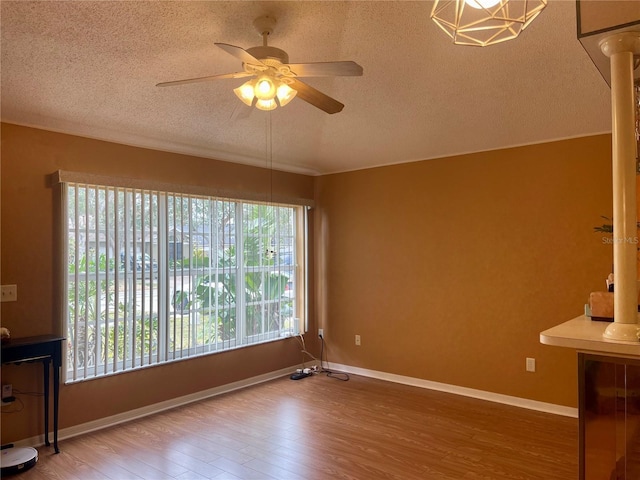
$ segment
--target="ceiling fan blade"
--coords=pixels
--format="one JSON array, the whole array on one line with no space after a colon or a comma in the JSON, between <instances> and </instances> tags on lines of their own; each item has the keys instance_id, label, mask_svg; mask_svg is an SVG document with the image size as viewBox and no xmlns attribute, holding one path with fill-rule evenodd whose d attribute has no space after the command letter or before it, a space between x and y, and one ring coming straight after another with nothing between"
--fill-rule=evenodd
<instances>
[{"instance_id":1,"label":"ceiling fan blade","mask_svg":"<svg viewBox=\"0 0 640 480\"><path fill-rule=\"evenodd\" d=\"M256 58L244 49L240 47L228 44L222 43L215 43L215 45L222 49L226 52L245 63L255 65L264 65L261 61Z\"/></svg>"},{"instance_id":2,"label":"ceiling fan blade","mask_svg":"<svg viewBox=\"0 0 640 480\"><path fill-rule=\"evenodd\" d=\"M337 61L335 62L301 63L287 65L296 76L301 77L341 76L363 76L363 68L355 62L351 61Z\"/></svg>"},{"instance_id":3,"label":"ceiling fan blade","mask_svg":"<svg viewBox=\"0 0 640 480\"><path fill-rule=\"evenodd\" d=\"M291 83L288 85L293 89L297 91L297 97L326 112L327 113L332 114L341 112L345 105L301 81L291 77Z\"/></svg>"},{"instance_id":4,"label":"ceiling fan blade","mask_svg":"<svg viewBox=\"0 0 640 480\"><path fill-rule=\"evenodd\" d=\"M232 78L241 78L254 75L253 73L245 72L235 72L231 73L209 76L179 80L175 81L163 82L156 84L156 86L160 87L180 85L184 84L201 82L221 79Z\"/></svg>"}]
</instances>

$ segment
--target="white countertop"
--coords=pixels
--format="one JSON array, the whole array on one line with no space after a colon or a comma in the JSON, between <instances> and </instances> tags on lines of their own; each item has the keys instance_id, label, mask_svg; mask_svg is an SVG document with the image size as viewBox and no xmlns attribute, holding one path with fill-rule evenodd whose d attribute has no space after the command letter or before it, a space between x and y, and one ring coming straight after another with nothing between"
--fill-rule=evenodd
<instances>
[{"instance_id":1,"label":"white countertop","mask_svg":"<svg viewBox=\"0 0 640 480\"><path fill-rule=\"evenodd\" d=\"M544 331L540 333L540 342L547 345L572 348L582 352L640 357L640 342L622 342L610 340L603 337L603 332L610 323L599 321L593 321L588 317L583 315Z\"/></svg>"}]
</instances>

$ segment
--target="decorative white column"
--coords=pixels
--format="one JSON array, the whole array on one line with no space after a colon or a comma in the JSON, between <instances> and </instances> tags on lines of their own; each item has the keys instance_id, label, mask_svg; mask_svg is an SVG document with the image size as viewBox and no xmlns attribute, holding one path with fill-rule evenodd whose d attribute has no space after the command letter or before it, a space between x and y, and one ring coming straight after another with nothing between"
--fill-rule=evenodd
<instances>
[{"instance_id":1,"label":"decorative white column","mask_svg":"<svg viewBox=\"0 0 640 480\"><path fill-rule=\"evenodd\" d=\"M623 32L606 37L600 43L601 50L610 60L611 77L613 166L613 228L614 242L613 246L614 266L614 321L603 333L604 338L620 341L631 341L637 343L640 325L638 323L637 254L636 161L635 110L633 67L633 56L640 53L640 32Z\"/></svg>"}]
</instances>

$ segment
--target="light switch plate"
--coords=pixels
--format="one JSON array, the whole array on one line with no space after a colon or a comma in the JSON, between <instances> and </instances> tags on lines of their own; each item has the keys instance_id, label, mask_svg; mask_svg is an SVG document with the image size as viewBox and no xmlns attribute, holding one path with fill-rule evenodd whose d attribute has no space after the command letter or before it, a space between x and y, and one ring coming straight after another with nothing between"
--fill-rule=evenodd
<instances>
[{"instance_id":1,"label":"light switch plate","mask_svg":"<svg viewBox=\"0 0 640 480\"><path fill-rule=\"evenodd\" d=\"M535 358L528 358L530 357L526 358L526 371L529 372L535 372L536 370L536 363Z\"/></svg>"}]
</instances>

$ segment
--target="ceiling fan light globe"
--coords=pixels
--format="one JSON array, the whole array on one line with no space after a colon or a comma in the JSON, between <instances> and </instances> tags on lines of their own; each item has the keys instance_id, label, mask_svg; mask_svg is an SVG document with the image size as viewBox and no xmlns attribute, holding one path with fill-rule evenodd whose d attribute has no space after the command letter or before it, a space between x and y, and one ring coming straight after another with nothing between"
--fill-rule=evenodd
<instances>
[{"instance_id":1,"label":"ceiling fan light globe","mask_svg":"<svg viewBox=\"0 0 640 480\"><path fill-rule=\"evenodd\" d=\"M254 88L253 81L249 81L238 87L233 90L236 95L242 102L251 107L254 99Z\"/></svg>"},{"instance_id":2,"label":"ceiling fan light globe","mask_svg":"<svg viewBox=\"0 0 640 480\"><path fill-rule=\"evenodd\" d=\"M277 91L276 85L272 79L267 76L264 76L257 79L254 89L254 95L260 100L266 100L264 101L272 100L275 98Z\"/></svg>"},{"instance_id":3,"label":"ceiling fan light globe","mask_svg":"<svg viewBox=\"0 0 640 480\"><path fill-rule=\"evenodd\" d=\"M283 83L277 89L277 98L280 105L282 108L286 105L297 95L297 91L291 88L287 85Z\"/></svg>"},{"instance_id":4,"label":"ceiling fan light globe","mask_svg":"<svg viewBox=\"0 0 640 480\"><path fill-rule=\"evenodd\" d=\"M269 111L273 110L277 108L277 104L274 98L270 98L272 99L266 100L258 99L255 106L259 109L265 111Z\"/></svg>"}]
</instances>

